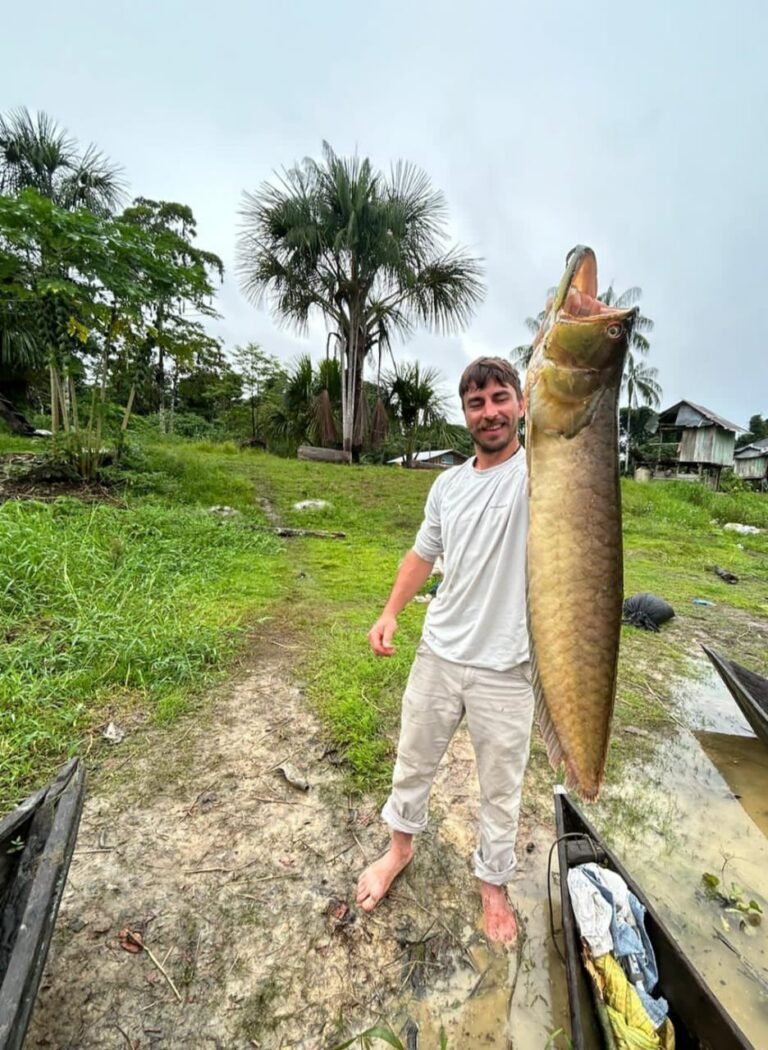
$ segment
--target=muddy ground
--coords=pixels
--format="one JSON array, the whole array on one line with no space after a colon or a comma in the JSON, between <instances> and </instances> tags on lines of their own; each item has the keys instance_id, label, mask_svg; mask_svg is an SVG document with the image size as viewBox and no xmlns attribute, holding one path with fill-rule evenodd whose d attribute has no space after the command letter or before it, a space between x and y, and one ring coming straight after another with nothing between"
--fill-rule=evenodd
<instances>
[{"instance_id":1,"label":"muddy ground","mask_svg":"<svg viewBox=\"0 0 768 1050\"><path fill-rule=\"evenodd\" d=\"M419 1026L421 1050L436 1050L443 1025L451 1047L507 1047L508 1004L515 987L539 1006L524 1013L529 1038L515 1046L543 1046L552 1027L547 987L530 979L537 963L525 953L546 953L544 911L535 891L522 921L532 927L515 952L490 951L482 935L480 904L470 866L477 792L471 748L464 732L458 733L435 787L432 828L421 838L416 861L372 917L358 913L353 898L359 870L385 847L387 834L372 803L353 803L344 793L343 777L291 675L287 650L264 642L261 650L201 720L191 718L171 730L143 730L115 747L89 792L53 943L26 1047L62 1050L193 1047L328 1050L374 1022L387 1022L406 1039L409 1024ZM549 833L524 819L520 836L520 898L541 882ZM127 931L140 937L148 951L126 951ZM310 784L306 791L289 783L279 766Z\"/></svg>"}]
</instances>

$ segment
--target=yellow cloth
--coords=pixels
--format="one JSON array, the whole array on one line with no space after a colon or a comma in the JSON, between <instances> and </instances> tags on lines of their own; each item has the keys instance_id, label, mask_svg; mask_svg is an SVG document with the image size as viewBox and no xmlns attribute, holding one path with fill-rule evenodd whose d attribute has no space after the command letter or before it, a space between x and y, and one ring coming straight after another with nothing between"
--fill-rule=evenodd
<instances>
[{"instance_id":1,"label":"yellow cloth","mask_svg":"<svg viewBox=\"0 0 768 1050\"><path fill-rule=\"evenodd\" d=\"M668 1018L657 1031L650 1020L635 989L630 983L620 965L610 953L594 959L584 960L606 1006L606 1010L618 1050L675 1050L674 1028Z\"/></svg>"}]
</instances>

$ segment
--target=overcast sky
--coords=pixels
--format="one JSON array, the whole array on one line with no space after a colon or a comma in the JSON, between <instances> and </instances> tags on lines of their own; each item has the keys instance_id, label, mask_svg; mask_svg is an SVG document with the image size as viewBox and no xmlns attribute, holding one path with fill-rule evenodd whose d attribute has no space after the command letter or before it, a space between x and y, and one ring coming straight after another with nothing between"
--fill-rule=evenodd
<instances>
[{"instance_id":1,"label":"overcast sky","mask_svg":"<svg viewBox=\"0 0 768 1050\"><path fill-rule=\"evenodd\" d=\"M130 194L186 202L198 218L199 246L220 253L229 272L218 301L224 319L214 328L228 347L252 340L288 362L300 352L323 353L322 325L305 340L282 328L240 294L233 266L241 194L308 155L319 156L323 138L341 155L357 151L385 169L400 157L420 165L447 197L453 237L485 260L488 296L467 331L455 339L421 334L395 353L440 368L452 399L463 365L482 352L505 356L527 337L523 319L541 309L547 288L559 280L566 251L575 243L589 243L597 253L601 287L643 287L642 310L656 322L649 362L659 369L664 408L685 397L743 426L753 413L768 414L766 243L768 232L768 4L763 0L647 0L637 4L432 0L353 0L242 2L80 0L76 6L40 0L32 7L5 5L0 73L0 110L22 105L47 112L84 144L92 141L126 170Z\"/></svg>"}]
</instances>

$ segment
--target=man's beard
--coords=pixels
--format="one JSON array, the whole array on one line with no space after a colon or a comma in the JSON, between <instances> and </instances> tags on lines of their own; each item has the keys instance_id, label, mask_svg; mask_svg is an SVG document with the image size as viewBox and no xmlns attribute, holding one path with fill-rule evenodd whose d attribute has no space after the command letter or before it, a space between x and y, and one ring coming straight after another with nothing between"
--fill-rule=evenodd
<instances>
[{"instance_id":1,"label":"man's beard","mask_svg":"<svg viewBox=\"0 0 768 1050\"><path fill-rule=\"evenodd\" d=\"M513 443L517 434L517 425L513 426L511 422L505 425L507 431L503 432L505 440L494 443L486 443L483 439L486 431L479 428L471 432L471 436L474 443L478 448L487 453L492 453L504 450Z\"/></svg>"}]
</instances>

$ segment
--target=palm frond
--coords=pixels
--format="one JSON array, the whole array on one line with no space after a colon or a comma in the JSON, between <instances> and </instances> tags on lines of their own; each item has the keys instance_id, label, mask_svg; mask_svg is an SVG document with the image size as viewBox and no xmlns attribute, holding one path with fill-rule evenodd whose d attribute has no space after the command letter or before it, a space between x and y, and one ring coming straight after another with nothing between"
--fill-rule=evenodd
<instances>
[{"instance_id":1,"label":"palm frond","mask_svg":"<svg viewBox=\"0 0 768 1050\"><path fill-rule=\"evenodd\" d=\"M33 116L25 107L0 117L0 193L17 194L29 187L68 210L80 206L101 214L112 212L123 196L121 169L107 160L94 146L88 146L82 154L78 153L76 142L43 111Z\"/></svg>"},{"instance_id":2,"label":"palm frond","mask_svg":"<svg viewBox=\"0 0 768 1050\"><path fill-rule=\"evenodd\" d=\"M533 353L533 344L522 344L512 349L510 353L510 359L517 368L522 371L526 370L529 366Z\"/></svg>"}]
</instances>

